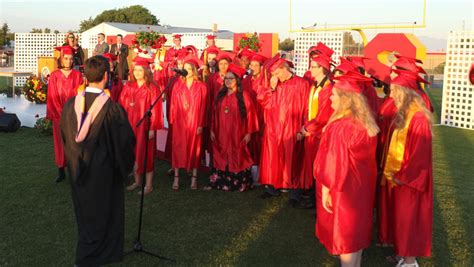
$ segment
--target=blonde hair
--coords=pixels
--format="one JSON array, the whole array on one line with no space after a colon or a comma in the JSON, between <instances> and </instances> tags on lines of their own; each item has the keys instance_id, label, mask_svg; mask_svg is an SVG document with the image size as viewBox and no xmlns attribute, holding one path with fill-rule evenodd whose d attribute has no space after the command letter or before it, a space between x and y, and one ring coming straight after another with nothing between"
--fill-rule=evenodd
<instances>
[{"instance_id":1,"label":"blonde hair","mask_svg":"<svg viewBox=\"0 0 474 267\"><path fill-rule=\"evenodd\" d=\"M410 107L414 106L416 110L422 112L428 120L431 126L433 121L433 117L431 113L426 106L425 102L421 97L416 91L406 87L394 84L391 87L391 96L393 99L398 110L394 119L394 123L397 128L404 128L406 123L406 118Z\"/></svg>"},{"instance_id":2,"label":"blonde hair","mask_svg":"<svg viewBox=\"0 0 474 267\"><path fill-rule=\"evenodd\" d=\"M362 94L338 89L334 87L333 92L339 96L339 104L334 111L333 115L329 118L328 124L333 121L348 113L351 114L354 119L363 125L367 132L370 137L376 136L380 130L376 122L375 123L374 115L368 105L365 96Z\"/></svg>"}]
</instances>

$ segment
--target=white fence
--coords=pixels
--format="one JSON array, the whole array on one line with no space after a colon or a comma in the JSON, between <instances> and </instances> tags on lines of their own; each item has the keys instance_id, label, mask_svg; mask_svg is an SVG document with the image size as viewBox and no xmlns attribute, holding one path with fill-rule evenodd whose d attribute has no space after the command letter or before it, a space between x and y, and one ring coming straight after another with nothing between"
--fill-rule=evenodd
<instances>
[{"instance_id":1,"label":"white fence","mask_svg":"<svg viewBox=\"0 0 474 267\"><path fill-rule=\"evenodd\" d=\"M293 61L297 75L302 76L308 69L308 54L307 52L310 47L316 45L318 41L323 43L335 51L332 58L338 65L339 61L339 57L342 55L343 47L343 36L344 32L339 31L337 32L302 32L297 35L295 42L295 52L294 56Z\"/></svg>"},{"instance_id":2,"label":"white fence","mask_svg":"<svg viewBox=\"0 0 474 267\"><path fill-rule=\"evenodd\" d=\"M64 42L66 33L60 33L56 34L52 33L15 33L15 40L14 63L14 70L18 72L26 72L37 73L38 56L53 56L54 47L61 46ZM76 34L79 40L79 45L88 50L89 57L91 55L97 41L97 36L95 35L91 36L87 35ZM27 76L23 76L21 77L16 77L14 82L15 86L22 86L27 78Z\"/></svg>"},{"instance_id":3,"label":"white fence","mask_svg":"<svg viewBox=\"0 0 474 267\"><path fill-rule=\"evenodd\" d=\"M474 85L470 84L469 79L469 71L471 66L474 62L474 31L458 31L456 32L451 32L448 39L445 70L444 71L444 79L442 105L441 124L454 127L469 129L474 129L474 91Z\"/></svg>"}]
</instances>

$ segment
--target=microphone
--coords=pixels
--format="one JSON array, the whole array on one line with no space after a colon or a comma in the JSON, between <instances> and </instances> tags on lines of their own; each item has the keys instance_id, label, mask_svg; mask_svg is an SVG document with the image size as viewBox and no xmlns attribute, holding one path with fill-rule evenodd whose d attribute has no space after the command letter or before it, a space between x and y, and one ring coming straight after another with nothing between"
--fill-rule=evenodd
<instances>
[{"instance_id":1,"label":"microphone","mask_svg":"<svg viewBox=\"0 0 474 267\"><path fill-rule=\"evenodd\" d=\"M172 72L173 71L177 74L182 76L185 77L189 74L188 73L186 70L177 68L172 68Z\"/></svg>"}]
</instances>

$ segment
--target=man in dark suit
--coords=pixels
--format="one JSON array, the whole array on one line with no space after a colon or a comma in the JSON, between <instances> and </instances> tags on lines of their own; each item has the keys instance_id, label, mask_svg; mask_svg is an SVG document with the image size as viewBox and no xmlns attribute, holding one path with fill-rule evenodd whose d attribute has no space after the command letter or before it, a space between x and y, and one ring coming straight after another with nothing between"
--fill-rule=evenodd
<instances>
[{"instance_id":1,"label":"man in dark suit","mask_svg":"<svg viewBox=\"0 0 474 267\"><path fill-rule=\"evenodd\" d=\"M128 45L127 45L123 43L123 36L120 34L118 34L116 40L117 40L116 44L112 44L111 47L111 51L110 53L117 56L117 62L115 67L115 71L120 79L122 80L126 80L128 79L128 75L129 69L127 58L128 57L129 49Z\"/></svg>"},{"instance_id":2,"label":"man in dark suit","mask_svg":"<svg viewBox=\"0 0 474 267\"><path fill-rule=\"evenodd\" d=\"M102 55L109 52L109 46L107 42L105 40L105 36L103 33L99 33L98 36L98 43L95 47L94 51L93 52L93 56L100 55Z\"/></svg>"}]
</instances>

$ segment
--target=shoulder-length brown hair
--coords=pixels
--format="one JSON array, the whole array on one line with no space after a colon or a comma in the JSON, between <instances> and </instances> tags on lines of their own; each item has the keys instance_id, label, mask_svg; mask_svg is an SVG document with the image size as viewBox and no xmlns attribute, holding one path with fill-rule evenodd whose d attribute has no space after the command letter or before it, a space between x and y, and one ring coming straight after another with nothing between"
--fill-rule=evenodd
<instances>
[{"instance_id":1,"label":"shoulder-length brown hair","mask_svg":"<svg viewBox=\"0 0 474 267\"><path fill-rule=\"evenodd\" d=\"M150 87L150 85L155 85L156 87L156 84L153 78L153 75L150 69L151 68L147 68L140 66L134 66L134 68L136 67L140 67L144 69L144 77L145 83L147 87ZM130 80L131 82L135 82L137 81L133 74L133 69L132 71L132 75L130 75Z\"/></svg>"}]
</instances>

